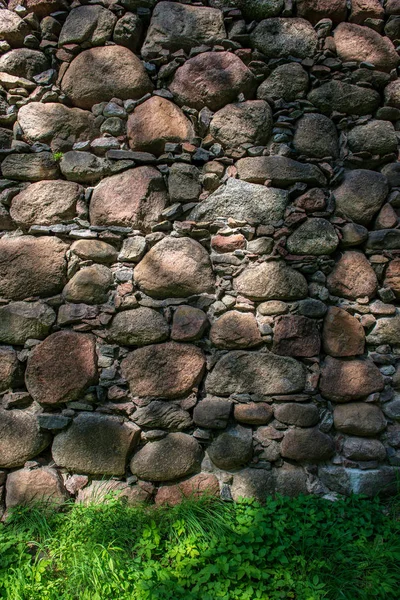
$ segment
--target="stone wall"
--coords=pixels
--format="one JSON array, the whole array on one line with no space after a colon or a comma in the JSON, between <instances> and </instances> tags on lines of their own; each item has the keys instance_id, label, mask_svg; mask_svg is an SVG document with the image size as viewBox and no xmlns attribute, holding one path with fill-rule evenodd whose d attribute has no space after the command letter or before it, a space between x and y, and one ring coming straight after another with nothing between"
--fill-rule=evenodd
<instances>
[{"instance_id":1,"label":"stone wall","mask_svg":"<svg viewBox=\"0 0 400 600\"><path fill-rule=\"evenodd\" d=\"M397 46L400 41L400 0L296 0L214 0L186 3L145 0L102 0L96 1L0 0L0 231L0 488L3 508L49 495L58 501L73 495L83 502L107 489L119 490L130 501L177 502L182 496L206 490L227 499L247 495L314 493L393 492L400 469L400 164L397 160L400 125L400 87Z\"/></svg>"}]
</instances>

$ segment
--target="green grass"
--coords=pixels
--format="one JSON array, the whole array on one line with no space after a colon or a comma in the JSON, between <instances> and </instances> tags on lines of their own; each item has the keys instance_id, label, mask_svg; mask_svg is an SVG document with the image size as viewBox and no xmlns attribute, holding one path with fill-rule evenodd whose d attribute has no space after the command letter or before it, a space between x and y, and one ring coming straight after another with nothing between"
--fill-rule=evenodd
<instances>
[{"instance_id":1,"label":"green grass","mask_svg":"<svg viewBox=\"0 0 400 600\"><path fill-rule=\"evenodd\" d=\"M268 498L264 507L249 499L235 504L206 499L196 503L189 501L175 508L129 508L114 498L104 505L70 505L57 512L48 507L21 508L14 511L6 526L0 526L0 598L10 600L251 600L255 599L338 600L398 600L400 593L400 500L384 505L379 501L355 496L332 503L316 497Z\"/></svg>"}]
</instances>

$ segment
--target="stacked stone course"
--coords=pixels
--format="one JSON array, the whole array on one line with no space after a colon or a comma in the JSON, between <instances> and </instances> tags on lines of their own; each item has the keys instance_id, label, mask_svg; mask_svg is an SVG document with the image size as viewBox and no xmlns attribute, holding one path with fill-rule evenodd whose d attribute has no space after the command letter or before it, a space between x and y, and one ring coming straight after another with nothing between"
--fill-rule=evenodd
<instances>
[{"instance_id":1,"label":"stacked stone course","mask_svg":"<svg viewBox=\"0 0 400 600\"><path fill-rule=\"evenodd\" d=\"M185 496L207 492L228 499L275 494L393 493L400 475L400 164L398 150L400 123L400 0L212 0L179 2L148 0L0 0L0 443L0 511L36 499L89 501L114 490L129 502L177 503Z\"/></svg>"}]
</instances>

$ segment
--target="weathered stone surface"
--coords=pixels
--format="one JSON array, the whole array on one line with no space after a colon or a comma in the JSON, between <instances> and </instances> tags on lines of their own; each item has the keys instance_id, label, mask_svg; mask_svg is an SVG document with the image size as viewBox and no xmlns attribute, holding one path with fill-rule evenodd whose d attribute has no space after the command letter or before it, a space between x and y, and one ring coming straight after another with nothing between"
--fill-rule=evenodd
<instances>
[{"instance_id":1,"label":"weathered stone surface","mask_svg":"<svg viewBox=\"0 0 400 600\"><path fill-rule=\"evenodd\" d=\"M177 71L169 88L179 105L187 105L199 110L205 106L214 111L218 110L228 103L235 101L238 95L242 92L246 97L250 97L255 87L255 80L253 74L237 56L229 52L204 52L186 61Z\"/></svg>"},{"instance_id":2,"label":"weathered stone surface","mask_svg":"<svg viewBox=\"0 0 400 600\"><path fill-rule=\"evenodd\" d=\"M174 403L162 401L152 401L147 406L137 409L131 418L138 426L156 429L166 429L176 431L186 429L192 425L192 420L188 412L182 409Z\"/></svg>"},{"instance_id":3,"label":"weathered stone surface","mask_svg":"<svg viewBox=\"0 0 400 600\"><path fill-rule=\"evenodd\" d=\"M200 309L188 306L179 306L174 313L171 331L171 338L176 341L185 342L200 339L203 335L208 325L207 315Z\"/></svg>"},{"instance_id":4,"label":"weathered stone surface","mask_svg":"<svg viewBox=\"0 0 400 600\"><path fill-rule=\"evenodd\" d=\"M236 251L234 250L242 249L246 248L246 240L243 235L238 233L239 234L228 235L224 235L218 234L212 237L211 241L211 245L213 250L218 253L228 253Z\"/></svg>"},{"instance_id":5,"label":"weathered stone surface","mask_svg":"<svg viewBox=\"0 0 400 600\"><path fill-rule=\"evenodd\" d=\"M144 58L150 58L166 48L172 52L182 49L189 52L192 47L204 45L213 46L226 36L222 12L216 9L202 6L192 6L163 1L157 4L153 12L146 38L141 51Z\"/></svg>"},{"instance_id":6,"label":"weathered stone surface","mask_svg":"<svg viewBox=\"0 0 400 600\"><path fill-rule=\"evenodd\" d=\"M129 237L124 240L121 250L118 257L120 261L128 262L132 262L136 263L139 262L145 253L147 245L145 238L138 235L133 237Z\"/></svg>"},{"instance_id":7,"label":"weathered stone surface","mask_svg":"<svg viewBox=\"0 0 400 600\"><path fill-rule=\"evenodd\" d=\"M7 478L6 493L6 505L7 509L35 502L44 502L47 504L60 504L66 501L70 497L66 489L65 489L61 475L57 470L50 467L42 467L42 468L31 470L27 468L15 471L9 474Z\"/></svg>"},{"instance_id":8,"label":"weathered stone surface","mask_svg":"<svg viewBox=\"0 0 400 600\"><path fill-rule=\"evenodd\" d=\"M31 142L39 142L56 144L63 143L68 143L71 147L76 142L91 140L95 138L99 133L98 129L95 124L95 118L92 113L76 108L70 108L58 103L49 103L33 102L21 107L18 113L18 121L26 138Z\"/></svg>"},{"instance_id":9,"label":"weathered stone surface","mask_svg":"<svg viewBox=\"0 0 400 600\"><path fill-rule=\"evenodd\" d=\"M112 272L106 266L98 264L83 268L76 273L67 283L63 290L63 295L66 301L75 303L94 304L101 304L107 301L108 296L108 292L113 282Z\"/></svg>"},{"instance_id":10,"label":"weathered stone surface","mask_svg":"<svg viewBox=\"0 0 400 600\"><path fill-rule=\"evenodd\" d=\"M1 171L4 178L20 181L24 181L37 182L35 181L58 179L59 175L59 168L57 163L54 159L52 154L47 152L42 152L37 154L13 154L7 155L1 164Z\"/></svg>"},{"instance_id":11,"label":"weathered stone surface","mask_svg":"<svg viewBox=\"0 0 400 600\"><path fill-rule=\"evenodd\" d=\"M170 399L184 396L198 384L204 371L205 363L204 355L200 349L192 345L170 342L162 344L151 345L132 351L122 362L121 367L123 376L128 381L131 392L135 396L140 396Z\"/></svg>"},{"instance_id":12,"label":"weathered stone surface","mask_svg":"<svg viewBox=\"0 0 400 600\"><path fill-rule=\"evenodd\" d=\"M107 333L107 337L110 341L121 345L134 346L140 346L165 341L169 335L169 327L163 315L155 310L145 307L140 307L136 309L123 311L116 314Z\"/></svg>"},{"instance_id":13,"label":"weathered stone surface","mask_svg":"<svg viewBox=\"0 0 400 600\"><path fill-rule=\"evenodd\" d=\"M334 452L334 444L332 438L328 435L320 431L317 426L313 428L297 429L290 429L286 434L281 444L281 453L283 457L300 462L314 463L324 461L331 457Z\"/></svg>"},{"instance_id":14,"label":"weathered stone surface","mask_svg":"<svg viewBox=\"0 0 400 600\"><path fill-rule=\"evenodd\" d=\"M397 153L397 139L394 127L392 123L388 121L372 120L364 125L358 125L349 131L348 136L348 147L353 153L360 152L368 152L373 155L383 156L392 153Z\"/></svg>"},{"instance_id":15,"label":"weathered stone surface","mask_svg":"<svg viewBox=\"0 0 400 600\"><path fill-rule=\"evenodd\" d=\"M346 0L297 0L297 14L310 22L314 25L322 19L331 19L334 24L337 24L346 19Z\"/></svg>"},{"instance_id":16,"label":"weathered stone surface","mask_svg":"<svg viewBox=\"0 0 400 600\"><path fill-rule=\"evenodd\" d=\"M334 37L338 56L344 61L355 61L359 63L364 61L373 63L377 69L388 72L397 66L399 59L392 43L389 38L383 37L378 33L370 28L350 23L342 23L334 30Z\"/></svg>"},{"instance_id":17,"label":"weathered stone surface","mask_svg":"<svg viewBox=\"0 0 400 600\"><path fill-rule=\"evenodd\" d=\"M278 221L282 218L288 201L288 197L285 191L250 183L229 177L226 184L222 185L205 200L198 204L191 212L189 216L190 220L199 221L213 220L219 217L230 218L268 225Z\"/></svg>"},{"instance_id":18,"label":"weathered stone surface","mask_svg":"<svg viewBox=\"0 0 400 600\"><path fill-rule=\"evenodd\" d=\"M295 149L299 154L314 158L319 158L330 157L337 158L339 153L338 135L334 123L326 116L314 113L304 115L297 123L293 143Z\"/></svg>"},{"instance_id":19,"label":"weathered stone surface","mask_svg":"<svg viewBox=\"0 0 400 600\"><path fill-rule=\"evenodd\" d=\"M90 335L77 333L70 331L61 331L51 335L33 349L28 360L25 378L27 388L33 399L44 405L56 405L78 399L84 390L97 382L97 361L95 347L95 339Z\"/></svg>"},{"instance_id":20,"label":"weathered stone surface","mask_svg":"<svg viewBox=\"0 0 400 600\"><path fill-rule=\"evenodd\" d=\"M212 344L219 348L233 349L253 347L259 345L262 341L259 329L254 315L247 313L242 313L238 311L228 311L221 316L218 320L213 323L210 332L210 340Z\"/></svg>"},{"instance_id":21,"label":"weathered stone surface","mask_svg":"<svg viewBox=\"0 0 400 600\"><path fill-rule=\"evenodd\" d=\"M343 360L327 356L322 371L320 383L321 394L325 397L336 402L348 402L366 397L372 393L382 391L384 386L383 378L380 372L371 359L363 359Z\"/></svg>"},{"instance_id":22,"label":"weathered stone surface","mask_svg":"<svg viewBox=\"0 0 400 600\"><path fill-rule=\"evenodd\" d=\"M4 54L0 58L0 72L4 72L18 77L22 77L27 79L31 79L36 75L48 69L50 65L44 53L39 51L26 48L19 48L10 51Z\"/></svg>"},{"instance_id":23,"label":"weathered stone surface","mask_svg":"<svg viewBox=\"0 0 400 600\"><path fill-rule=\"evenodd\" d=\"M192 124L179 107L172 102L162 97L153 96L148 100L136 107L133 113L129 116L127 128L129 143L130 148L137 151L146 151L157 155L164 153L164 147L166 142L173 142L180 143L193 140L194 132Z\"/></svg>"},{"instance_id":24,"label":"weathered stone surface","mask_svg":"<svg viewBox=\"0 0 400 600\"><path fill-rule=\"evenodd\" d=\"M29 227L33 225L51 225L63 222L70 222L76 215L76 205L81 196L83 191L80 185L74 183L61 180L39 181L30 185L13 198L10 210L10 214L13 220L22 227Z\"/></svg>"},{"instance_id":25,"label":"weathered stone surface","mask_svg":"<svg viewBox=\"0 0 400 600\"><path fill-rule=\"evenodd\" d=\"M23 19L14 12L3 8L1 13L0 34L0 39L5 41L13 48L22 47L25 36L30 34L30 27Z\"/></svg>"},{"instance_id":26,"label":"weathered stone surface","mask_svg":"<svg viewBox=\"0 0 400 600\"><path fill-rule=\"evenodd\" d=\"M34 411L17 409L13 410L5 410L0 407L0 468L13 468L22 466L28 460L36 456L50 444L51 436L48 432L44 432L39 429L36 415Z\"/></svg>"},{"instance_id":27,"label":"weathered stone surface","mask_svg":"<svg viewBox=\"0 0 400 600\"><path fill-rule=\"evenodd\" d=\"M129 506L135 506L149 502L151 498L151 494L145 485L129 485L125 482L112 480L93 480L90 484L78 491L77 498L77 502L84 504L104 504L111 495L119 499L123 503Z\"/></svg>"},{"instance_id":28,"label":"weathered stone surface","mask_svg":"<svg viewBox=\"0 0 400 600\"><path fill-rule=\"evenodd\" d=\"M219 495L219 484L215 475L208 473L200 473L176 485L162 486L159 488L155 498L155 505L165 505L174 506L181 503L186 498L197 499L204 495L218 497Z\"/></svg>"},{"instance_id":29,"label":"weathered stone surface","mask_svg":"<svg viewBox=\"0 0 400 600\"><path fill-rule=\"evenodd\" d=\"M43 339L49 332L56 319L55 311L45 304L40 302L33 302L29 303L20 301L11 303L0 307L0 342L3 343L17 345L24 345L27 339Z\"/></svg>"},{"instance_id":30,"label":"weathered stone surface","mask_svg":"<svg viewBox=\"0 0 400 600\"><path fill-rule=\"evenodd\" d=\"M77 151L67 151L62 157L60 163L60 168L62 173L67 180L80 183L93 184L103 177L107 170L108 166L104 159L100 158L89 152Z\"/></svg>"},{"instance_id":31,"label":"weathered stone surface","mask_svg":"<svg viewBox=\"0 0 400 600\"><path fill-rule=\"evenodd\" d=\"M250 100L244 102L233 104L229 104L217 112L213 117L210 126L210 133L215 140L229 150L234 150L241 147L244 144L251 144L255 146L259 146L266 145L271 134L272 130L272 113L268 103L263 100Z\"/></svg>"},{"instance_id":32,"label":"weathered stone surface","mask_svg":"<svg viewBox=\"0 0 400 600\"><path fill-rule=\"evenodd\" d=\"M61 10L65 10L67 7L65 0L25 0L24 6L27 8L28 12L33 12L38 18L42 18L54 12ZM14 10L20 4L19 0L8 0L8 6L10 10Z\"/></svg>"},{"instance_id":33,"label":"weathered stone surface","mask_svg":"<svg viewBox=\"0 0 400 600\"><path fill-rule=\"evenodd\" d=\"M257 91L257 97L264 100L270 99L277 99L282 98L287 102L291 102L300 98L304 98L307 92L309 84L309 79L307 73L299 63L289 63L288 64L280 65L262 82Z\"/></svg>"},{"instance_id":34,"label":"weathered stone surface","mask_svg":"<svg viewBox=\"0 0 400 600\"><path fill-rule=\"evenodd\" d=\"M64 467L73 472L95 475L124 475L128 453L138 444L140 437L140 430L132 424L128 423L117 417L101 415L96 413L82 413L75 417L69 428L56 435L52 447L52 453L53 459L58 466Z\"/></svg>"},{"instance_id":35,"label":"weathered stone surface","mask_svg":"<svg viewBox=\"0 0 400 600\"><path fill-rule=\"evenodd\" d=\"M274 414L276 419L281 422L288 425L295 425L301 427L310 427L316 425L319 420L319 412L316 405L309 403L304 404L287 402L289 403L282 403L274 408Z\"/></svg>"},{"instance_id":36,"label":"weathered stone surface","mask_svg":"<svg viewBox=\"0 0 400 600\"><path fill-rule=\"evenodd\" d=\"M293 300L303 298L307 295L307 283L303 275L285 264L284 261L275 261L273 262L264 262L251 267L246 268L234 281L234 288L240 293L253 300Z\"/></svg>"},{"instance_id":37,"label":"weathered stone surface","mask_svg":"<svg viewBox=\"0 0 400 600\"><path fill-rule=\"evenodd\" d=\"M214 280L209 257L205 249L197 241L187 238L175 238L169 237L162 240L153 246L134 270L134 278L139 287L149 295L156 298L175 297L185 297L206 292L212 292L214 288Z\"/></svg>"},{"instance_id":38,"label":"weathered stone surface","mask_svg":"<svg viewBox=\"0 0 400 600\"><path fill-rule=\"evenodd\" d=\"M197 202L201 193L200 174L198 169L193 165L182 163L174 163L170 168L168 180L168 189L171 201L172 202L180 202L184 203L191 202Z\"/></svg>"},{"instance_id":39,"label":"weathered stone surface","mask_svg":"<svg viewBox=\"0 0 400 600\"><path fill-rule=\"evenodd\" d=\"M149 231L158 219L167 202L167 197L163 179L159 171L153 167L144 166L135 168L102 180L93 193L90 205L90 220L92 225L106 225L129 226Z\"/></svg>"},{"instance_id":40,"label":"weathered stone surface","mask_svg":"<svg viewBox=\"0 0 400 600\"><path fill-rule=\"evenodd\" d=\"M11 387L17 382L19 371L19 364L16 351L12 347L8 346L0 346L0 392L4 392Z\"/></svg>"},{"instance_id":41,"label":"weathered stone surface","mask_svg":"<svg viewBox=\"0 0 400 600\"><path fill-rule=\"evenodd\" d=\"M324 352L334 357L349 357L364 353L365 339L364 330L359 320L352 316L347 311L337 307L329 307L328 311L325 317L322 334Z\"/></svg>"},{"instance_id":42,"label":"weathered stone surface","mask_svg":"<svg viewBox=\"0 0 400 600\"><path fill-rule=\"evenodd\" d=\"M255 47L269 58L286 58L289 56L305 59L313 56L317 47L317 36L316 32L310 23L304 19L298 18L272 18L261 21L255 28L251 35L251 40Z\"/></svg>"},{"instance_id":43,"label":"weathered stone surface","mask_svg":"<svg viewBox=\"0 0 400 600\"><path fill-rule=\"evenodd\" d=\"M341 238L340 243L343 248L348 248L358 246L364 242L368 239L368 229L361 225L351 222L344 225L341 230L342 237Z\"/></svg>"},{"instance_id":44,"label":"weathered stone surface","mask_svg":"<svg viewBox=\"0 0 400 600\"><path fill-rule=\"evenodd\" d=\"M378 494L385 496L397 494L399 469L395 467L384 466L379 469L365 470L350 468L328 466L319 469L319 476L322 482L332 490L344 495L357 494L363 494L370 497L374 497Z\"/></svg>"},{"instance_id":45,"label":"weathered stone surface","mask_svg":"<svg viewBox=\"0 0 400 600\"><path fill-rule=\"evenodd\" d=\"M390 287L398 300L400 297L400 259L396 259L392 260L389 264L385 274L384 285L386 287Z\"/></svg>"},{"instance_id":46,"label":"weathered stone surface","mask_svg":"<svg viewBox=\"0 0 400 600\"><path fill-rule=\"evenodd\" d=\"M0 296L14 300L21 300L30 296L48 296L60 292L66 280L66 268L65 253L68 246L56 237L44 237L36 238L32 236L20 236L12 238L3 237L0 241Z\"/></svg>"},{"instance_id":47,"label":"weathered stone surface","mask_svg":"<svg viewBox=\"0 0 400 600\"><path fill-rule=\"evenodd\" d=\"M246 428L240 425L236 425L235 427L231 427L224 432L218 435L207 449L209 456L212 461L218 468L226 470L236 469L246 464L252 457L253 450L252 447L252 432L251 428Z\"/></svg>"},{"instance_id":48,"label":"weathered stone surface","mask_svg":"<svg viewBox=\"0 0 400 600\"><path fill-rule=\"evenodd\" d=\"M386 421L380 408L376 405L362 402L353 402L348 404L338 405L334 408L334 426L338 431L352 435L369 437L378 435L386 426Z\"/></svg>"},{"instance_id":49,"label":"weathered stone surface","mask_svg":"<svg viewBox=\"0 0 400 600\"><path fill-rule=\"evenodd\" d=\"M355 222L364 225L368 225L371 221L382 205L387 195L389 190L386 178L380 173L363 169L357 169L346 172L343 182L334 192L337 213L351 219Z\"/></svg>"},{"instance_id":50,"label":"weathered stone surface","mask_svg":"<svg viewBox=\"0 0 400 600\"><path fill-rule=\"evenodd\" d=\"M208 429L224 429L227 425L230 416L232 411L232 402L224 398L206 397L197 404L193 413L193 418L195 425Z\"/></svg>"},{"instance_id":51,"label":"weathered stone surface","mask_svg":"<svg viewBox=\"0 0 400 600\"><path fill-rule=\"evenodd\" d=\"M342 452L345 457L351 460L358 461L365 461L376 460L381 461L385 459L386 453L384 445L378 440L373 440L355 437L347 437L343 444Z\"/></svg>"},{"instance_id":52,"label":"weathered stone surface","mask_svg":"<svg viewBox=\"0 0 400 600\"><path fill-rule=\"evenodd\" d=\"M113 13L99 5L92 6L79 6L70 11L65 21L61 30L58 42L60 46L68 44L78 44L89 43L94 46L102 45L111 38L112 32L117 19Z\"/></svg>"},{"instance_id":53,"label":"weathered stone surface","mask_svg":"<svg viewBox=\"0 0 400 600\"><path fill-rule=\"evenodd\" d=\"M354 299L365 296L372 297L375 295L378 283L375 273L367 259L362 253L354 251L346 251L336 264L332 272L327 279L327 286L331 294L350 299Z\"/></svg>"},{"instance_id":54,"label":"weathered stone surface","mask_svg":"<svg viewBox=\"0 0 400 600\"><path fill-rule=\"evenodd\" d=\"M143 22L138 15L130 12L126 12L125 15L118 20L114 28L113 37L113 41L120 46L124 46L135 52L140 42L143 28Z\"/></svg>"},{"instance_id":55,"label":"weathered stone surface","mask_svg":"<svg viewBox=\"0 0 400 600\"><path fill-rule=\"evenodd\" d=\"M369 233L368 238L366 245L366 249L369 251L374 250L396 250L400 249L400 230L396 229L380 229L382 230L373 231Z\"/></svg>"},{"instance_id":56,"label":"weathered stone surface","mask_svg":"<svg viewBox=\"0 0 400 600\"><path fill-rule=\"evenodd\" d=\"M108 101L114 97L124 99L139 98L152 91L153 87L139 59L127 48L120 46L104 46L83 51L72 61L62 79L61 86L63 91L75 106L85 109L90 109L94 104L104 101Z\"/></svg>"},{"instance_id":57,"label":"weathered stone surface","mask_svg":"<svg viewBox=\"0 0 400 600\"><path fill-rule=\"evenodd\" d=\"M273 410L267 403L259 402L251 402L246 404L236 404L234 407L234 417L239 423L254 425L266 425L273 417Z\"/></svg>"},{"instance_id":58,"label":"weathered stone surface","mask_svg":"<svg viewBox=\"0 0 400 600\"><path fill-rule=\"evenodd\" d=\"M271 156L248 158L244 158L239 160L236 165L240 179L253 183L258 183L263 184L268 179L273 186L286 188L300 181L312 185L324 186L327 183L325 177L317 166L298 162L283 156L276 156Z\"/></svg>"},{"instance_id":59,"label":"weathered stone surface","mask_svg":"<svg viewBox=\"0 0 400 600\"><path fill-rule=\"evenodd\" d=\"M147 444L134 455L131 461L130 466L131 472L136 475L141 479L155 481L169 481L181 478L200 470L200 463L202 456L202 452L201 447L193 437L183 433L172 433L160 440Z\"/></svg>"},{"instance_id":60,"label":"weathered stone surface","mask_svg":"<svg viewBox=\"0 0 400 600\"><path fill-rule=\"evenodd\" d=\"M396 346L400 346L400 314L393 317L383 318L378 319L376 324L371 332L367 335L367 342L373 344L379 345L384 344L388 344Z\"/></svg>"},{"instance_id":61,"label":"weathered stone surface","mask_svg":"<svg viewBox=\"0 0 400 600\"><path fill-rule=\"evenodd\" d=\"M109 263L116 262L118 255L118 253L112 245L99 240L86 240L82 239L77 241L72 244L71 249L76 255L85 260L91 260L100 263Z\"/></svg>"},{"instance_id":62,"label":"weathered stone surface","mask_svg":"<svg viewBox=\"0 0 400 600\"><path fill-rule=\"evenodd\" d=\"M392 420L396 421L400 421L400 394L394 394L393 400L387 402L383 405L382 409L386 417Z\"/></svg>"},{"instance_id":63,"label":"weathered stone surface","mask_svg":"<svg viewBox=\"0 0 400 600\"><path fill-rule=\"evenodd\" d=\"M278 354L287 356L310 357L318 355L320 350L320 337L316 321L303 316L289 315L284 315L278 317L275 323L274 334L273 351Z\"/></svg>"},{"instance_id":64,"label":"weathered stone surface","mask_svg":"<svg viewBox=\"0 0 400 600\"><path fill-rule=\"evenodd\" d=\"M359 86L337 80L332 80L311 91L308 96L308 100L318 108L323 113L329 115L335 111L344 113L361 115L370 114L376 110L380 103L380 97L378 92L372 89L360 87Z\"/></svg>"},{"instance_id":65,"label":"weathered stone surface","mask_svg":"<svg viewBox=\"0 0 400 600\"><path fill-rule=\"evenodd\" d=\"M384 9L378 0L352 0L351 7L351 11L349 19L350 22L362 25L366 19L383 19L385 13Z\"/></svg>"},{"instance_id":66,"label":"weathered stone surface","mask_svg":"<svg viewBox=\"0 0 400 600\"><path fill-rule=\"evenodd\" d=\"M388 229L396 227L398 222L398 217L396 212L394 208L389 203L385 203L382 207L376 217L374 224L375 229L379 230L384 229Z\"/></svg>"},{"instance_id":67,"label":"weathered stone surface","mask_svg":"<svg viewBox=\"0 0 400 600\"><path fill-rule=\"evenodd\" d=\"M396 108L400 108L400 87L399 82L400 81L396 80L391 82L385 87L384 92L385 105L387 105Z\"/></svg>"},{"instance_id":68,"label":"weathered stone surface","mask_svg":"<svg viewBox=\"0 0 400 600\"><path fill-rule=\"evenodd\" d=\"M277 356L268 352L260 352L232 351L223 356L216 364L212 372L207 376L206 388L209 393L224 396L240 393L249 393L269 395L274 394L287 394L302 391L305 383L305 371L303 365L292 358Z\"/></svg>"},{"instance_id":69,"label":"weathered stone surface","mask_svg":"<svg viewBox=\"0 0 400 600\"><path fill-rule=\"evenodd\" d=\"M233 482L231 489L231 494L234 501L236 501L240 498L255 498L262 503L266 501L267 496L273 494L275 490L275 479L272 471L266 471L261 469L247 468L240 471L234 475Z\"/></svg>"},{"instance_id":70,"label":"weathered stone surface","mask_svg":"<svg viewBox=\"0 0 400 600\"><path fill-rule=\"evenodd\" d=\"M287 248L292 254L307 255L325 255L330 254L335 251L339 243L339 239L333 226L330 222L322 218L310 218L299 226L287 239Z\"/></svg>"}]
</instances>

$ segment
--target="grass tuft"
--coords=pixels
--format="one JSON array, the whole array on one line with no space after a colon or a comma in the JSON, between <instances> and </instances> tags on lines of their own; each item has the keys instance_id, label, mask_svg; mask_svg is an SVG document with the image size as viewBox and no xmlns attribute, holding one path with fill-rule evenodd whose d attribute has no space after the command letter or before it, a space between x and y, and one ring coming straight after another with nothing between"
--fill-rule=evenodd
<instances>
[{"instance_id":1,"label":"grass tuft","mask_svg":"<svg viewBox=\"0 0 400 600\"><path fill-rule=\"evenodd\" d=\"M331 502L310 495L296 498L268 497L264 507L249 499L229 504L207 498L196 502L188 500L173 508L129 507L111 495L106 504L67 504L58 511L43 505L15 509L5 526L0 526L0 598L7 600L260 600L398 600L400 580L400 499L396 498L388 504L358 496Z\"/></svg>"}]
</instances>

